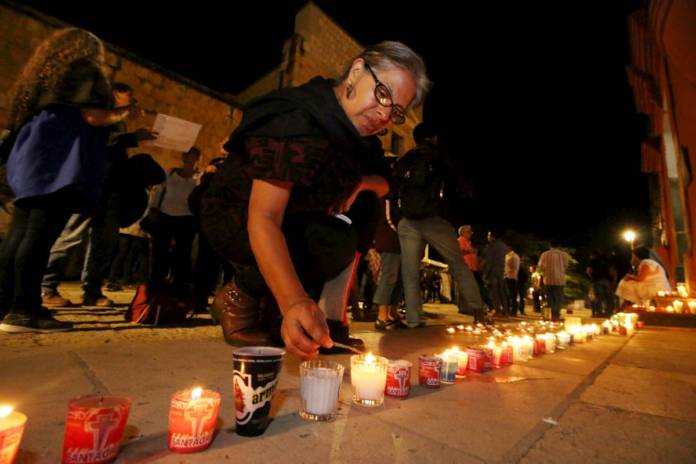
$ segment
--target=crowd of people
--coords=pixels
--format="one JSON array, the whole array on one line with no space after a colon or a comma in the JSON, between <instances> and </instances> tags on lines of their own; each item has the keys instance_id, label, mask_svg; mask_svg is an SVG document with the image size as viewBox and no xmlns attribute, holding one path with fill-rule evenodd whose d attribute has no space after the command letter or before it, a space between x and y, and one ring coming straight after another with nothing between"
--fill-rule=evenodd
<instances>
[{"instance_id":1,"label":"crowd of people","mask_svg":"<svg viewBox=\"0 0 696 464\"><path fill-rule=\"evenodd\" d=\"M524 313L527 290L531 285L535 311L548 303L553 321L559 319L570 256L555 241L533 264L506 244L496 228L488 230L486 247L480 254L472 242L472 226L453 227L452 201L455 184L453 163L438 144L436 128L423 122L413 128L414 148L390 164L379 139L391 125L405 124L409 110L422 104L430 85L423 58L401 42L382 42L366 48L334 79L317 77L298 87L277 90L250 102L238 127L226 139L221 152L201 174L197 169L202 153L194 147L182 154L181 166L166 173L148 154L128 155L140 142L158 137L145 127L128 133L124 123L143 115L128 84L110 83L103 72L104 50L101 40L85 30L71 28L59 30L41 44L16 81L7 128L11 149L6 160L7 182L15 198L11 225L0 249L0 330L11 333L71 330L71 324L55 319L47 307L71 305L58 291L69 251L87 240L82 274L83 306L113 306L101 287L113 290L144 282L161 291L194 293L196 309L204 311L224 269L223 287L218 291L211 310L229 344L284 344L289 352L306 359L335 349L334 342L360 347L362 341L349 336L345 305L355 266L373 249L380 262L373 300L378 309L376 329L413 329L424 326L422 277L424 246L436 252L451 278L451 301L480 323L492 314L509 317ZM669 285L661 265L637 248L638 274L617 284L616 294L629 301L646 298ZM611 280L597 255L588 268L598 312L613 311ZM197 263L191 261L194 238L198 236ZM403 298L405 312L398 311Z\"/></svg>"}]
</instances>

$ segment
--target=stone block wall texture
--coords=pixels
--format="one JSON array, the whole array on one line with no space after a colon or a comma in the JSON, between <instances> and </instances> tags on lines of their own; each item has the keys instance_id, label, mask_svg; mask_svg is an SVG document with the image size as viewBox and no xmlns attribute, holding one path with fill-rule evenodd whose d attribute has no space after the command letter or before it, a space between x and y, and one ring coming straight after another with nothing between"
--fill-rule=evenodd
<instances>
[{"instance_id":1,"label":"stone block wall texture","mask_svg":"<svg viewBox=\"0 0 696 464\"><path fill-rule=\"evenodd\" d=\"M242 112L233 99L217 93L116 47L107 44L107 73L113 82L124 82L132 86L136 97L143 108L194 122L203 125L195 145L201 149L202 155L201 167L205 166L206 162L219 154L220 143L239 123ZM11 89L23 66L31 56L35 48L56 29L68 25L28 9L0 3L0 127L4 127L7 121ZM152 146L143 146L131 150L132 153L143 152L149 153L166 169L178 166L181 153ZM148 114L138 120L129 122L129 131L141 127L152 127L155 118L154 114Z\"/></svg>"}]
</instances>

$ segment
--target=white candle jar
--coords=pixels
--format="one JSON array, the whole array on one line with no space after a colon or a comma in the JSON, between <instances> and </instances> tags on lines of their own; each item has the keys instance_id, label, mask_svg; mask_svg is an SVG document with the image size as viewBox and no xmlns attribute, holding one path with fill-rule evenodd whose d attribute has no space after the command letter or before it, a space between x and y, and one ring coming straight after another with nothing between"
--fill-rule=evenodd
<instances>
[{"instance_id":1,"label":"white candle jar","mask_svg":"<svg viewBox=\"0 0 696 464\"><path fill-rule=\"evenodd\" d=\"M332 421L336 416L339 394L344 372L344 366L335 362L320 360L312 360L301 363L300 368L300 384L301 404L299 415L303 419L311 421Z\"/></svg>"},{"instance_id":2,"label":"white candle jar","mask_svg":"<svg viewBox=\"0 0 696 464\"><path fill-rule=\"evenodd\" d=\"M544 333L545 344L545 348L547 353L553 353L555 352L556 342L555 334L551 333L546 333L545 335Z\"/></svg>"},{"instance_id":3,"label":"white candle jar","mask_svg":"<svg viewBox=\"0 0 696 464\"><path fill-rule=\"evenodd\" d=\"M353 402L358 405L369 407L377 407L383 405L385 387L386 383L387 369L389 363L388 359L380 356L375 356L369 353L366 355L355 355L351 356L351 382L353 389Z\"/></svg>"},{"instance_id":4,"label":"white candle jar","mask_svg":"<svg viewBox=\"0 0 696 464\"><path fill-rule=\"evenodd\" d=\"M556 348L560 349L564 349L568 347L570 343L571 339L571 335L568 333L564 331L556 333L557 340L557 344Z\"/></svg>"}]
</instances>

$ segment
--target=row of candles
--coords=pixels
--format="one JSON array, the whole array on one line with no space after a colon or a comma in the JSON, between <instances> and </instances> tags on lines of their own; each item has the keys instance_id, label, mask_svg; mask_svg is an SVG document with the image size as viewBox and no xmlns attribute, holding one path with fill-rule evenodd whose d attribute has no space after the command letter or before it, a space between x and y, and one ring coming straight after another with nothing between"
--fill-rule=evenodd
<instances>
[{"instance_id":1,"label":"row of candles","mask_svg":"<svg viewBox=\"0 0 696 464\"><path fill-rule=\"evenodd\" d=\"M422 356L419 360L419 384L425 387L439 387L441 383L448 384L454 383L456 378L465 376L467 370L480 372L491 367L496 368L515 362L526 362L537 354L554 352L567 347L572 343L582 343L603 332L615 331L629 336L636 326L638 316L634 313L618 313L602 324L575 325L556 332L549 331L561 328L550 323L539 323L535 326L520 325L521 335L504 334L498 328L462 327L461 331L481 334L486 331L493 335L485 345L464 350L454 347L434 356ZM130 398L118 396L90 395L69 401L65 430L62 463L96 464L116 459L125 429L131 404ZM206 450L212 442L219 413L221 396L219 392L198 387L178 391L171 396L167 445L171 451L188 453ZM410 389L411 363L403 360L393 361L370 353L351 356L351 380L354 404L373 408L383 404L385 394L400 398L407 398ZM345 368L340 363L322 360L303 362L300 367L300 389L301 403L299 416L307 420L325 421L335 418ZM12 464L19 449L27 417L6 405L0 408L0 464Z\"/></svg>"},{"instance_id":2,"label":"row of candles","mask_svg":"<svg viewBox=\"0 0 696 464\"><path fill-rule=\"evenodd\" d=\"M69 401L65 428L62 463L98 464L115 459L127 424L131 401L128 397L109 395L89 395ZM168 434L168 447L172 452L191 453L207 449L212 442L219 413L221 396L217 391L197 387L179 391L172 395L170 404ZM321 360L303 362L300 367L301 404L300 415L303 419L326 421L334 418L337 410L339 392L343 377L344 367L339 363ZM353 402L363 406L378 406L382 404L386 387L386 374L390 363L386 358L369 354L351 357L351 381L353 388ZM9 406L1 406L0 411L0 464L12 464L18 452L27 420L27 416ZM396 374L407 387L410 380L402 375ZM406 366L410 378L410 363Z\"/></svg>"},{"instance_id":3,"label":"row of candles","mask_svg":"<svg viewBox=\"0 0 696 464\"><path fill-rule=\"evenodd\" d=\"M689 297L689 293L685 283L677 283L676 287L676 291L658 291L657 294L658 297L673 296L678 296L684 298Z\"/></svg>"},{"instance_id":4,"label":"row of candles","mask_svg":"<svg viewBox=\"0 0 696 464\"><path fill-rule=\"evenodd\" d=\"M633 311L662 312L666 313L685 314L696 314L696 300L690 299L686 301L674 300L670 305L664 306L651 306L633 305L632 308Z\"/></svg>"},{"instance_id":5,"label":"row of candles","mask_svg":"<svg viewBox=\"0 0 696 464\"><path fill-rule=\"evenodd\" d=\"M62 464L79 463L94 464L111 461L117 456L128 418L131 402L128 397L109 395L91 395L77 398L69 402L65 428ZM168 445L170 450L176 452L196 452L207 448L212 441L218 416L221 397L219 392L197 387L179 391L172 395L170 406L168 436ZM10 406L1 406L0 411L0 464L12 464L18 452L28 417Z\"/></svg>"}]
</instances>

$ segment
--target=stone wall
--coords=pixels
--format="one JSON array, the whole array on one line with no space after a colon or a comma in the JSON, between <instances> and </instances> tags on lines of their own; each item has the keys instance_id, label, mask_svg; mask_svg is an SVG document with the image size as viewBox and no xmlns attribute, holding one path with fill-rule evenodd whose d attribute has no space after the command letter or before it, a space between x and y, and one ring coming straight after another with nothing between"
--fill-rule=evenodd
<instances>
[{"instance_id":1,"label":"stone wall","mask_svg":"<svg viewBox=\"0 0 696 464\"><path fill-rule=\"evenodd\" d=\"M209 159L218 155L220 143L236 126L241 118L240 104L230 97L213 91L117 47L107 44L107 73L113 82L120 81L131 85L141 106L153 112L159 112L198 123L203 126L196 143L203 153L202 165ZM6 124L10 101L10 91L20 71L38 45L56 29L68 25L23 6L11 4L0 4L0 92L0 127ZM143 146L131 152L148 152L167 169L179 164L180 153L151 146ZM130 131L140 127L151 127L155 116L151 114L129 124Z\"/></svg>"}]
</instances>

